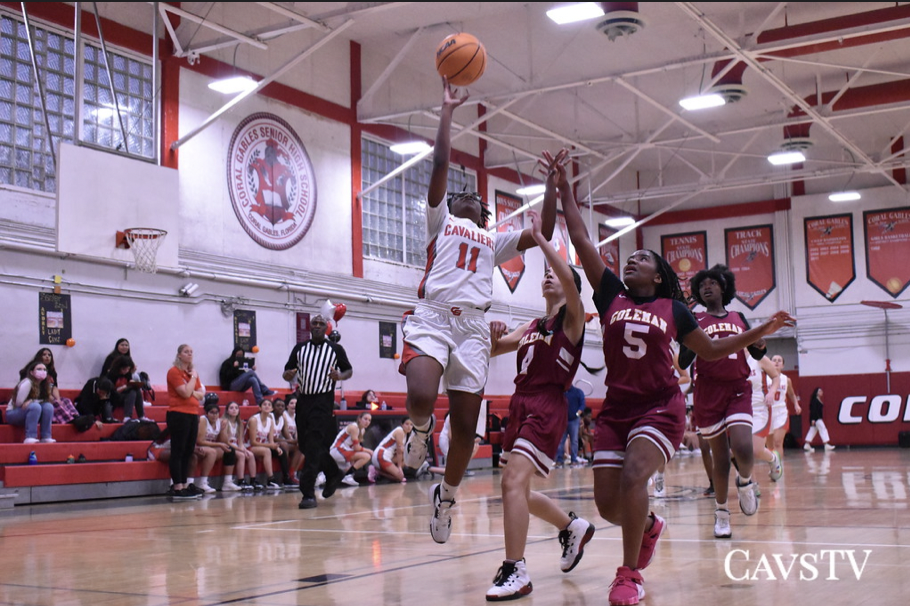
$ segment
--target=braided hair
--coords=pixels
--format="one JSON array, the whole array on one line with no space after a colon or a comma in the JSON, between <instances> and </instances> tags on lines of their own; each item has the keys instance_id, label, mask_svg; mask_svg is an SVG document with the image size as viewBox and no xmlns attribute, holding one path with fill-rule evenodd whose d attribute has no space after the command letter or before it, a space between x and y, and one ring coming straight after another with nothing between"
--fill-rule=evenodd
<instances>
[{"instance_id":1,"label":"braided hair","mask_svg":"<svg viewBox=\"0 0 910 606\"><path fill-rule=\"evenodd\" d=\"M728 267L722 264L717 264L709 269L701 270L690 280L691 296L699 303L707 307L700 294L700 285L707 279L711 279L717 282L722 288L722 303L725 307L732 301L736 293L735 275Z\"/></svg>"},{"instance_id":2,"label":"braided hair","mask_svg":"<svg viewBox=\"0 0 910 606\"><path fill-rule=\"evenodd\" d=\"M481 207L481 216L480 220L477 224L481 229L486 229L489 221L492 215L488 205L477 192L458 192L447 195L447 206L451 211L451 205L455 200L464 199L469 199L478 202Z\"/></svg>"},{"instance_id":3,"label":"braided hair","mask_svg":"<svg viewBox=\"0 0 910 606\"><path fill-rule=\"evenodd\" d=\"M661 255L650 249L645 249L653 256L657 263L658 272L661 278L661 283L657 285L656 292L657 297L677 300L685 304L687 303L685 294L680 286L678 277L672 267Z\"/></svg>"}]
</instances>

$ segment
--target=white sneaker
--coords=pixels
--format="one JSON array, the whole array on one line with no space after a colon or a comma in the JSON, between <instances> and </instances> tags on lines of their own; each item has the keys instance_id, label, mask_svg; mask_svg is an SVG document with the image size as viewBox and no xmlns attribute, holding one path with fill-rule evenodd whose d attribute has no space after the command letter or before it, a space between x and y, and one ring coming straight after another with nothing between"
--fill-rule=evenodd
<instances>
[{"instance_id":1,"label":"white sneaker","mask_svg":"<svg viewBox=\"0 0 910 606\"><path fill-rule=\"evenodd\" d=\"M732 534L732 531L730 523L730 511L723 509L716 509L715 514L714 536L717 538L731 538Z\"/></svg>"},{"instance_id":2,"label":"white sneaker","mask_svg":"<svg viewBox=\"0 0 910 606\"><path fill-rule=\"evenodd\" d=\"M44 438L39 441L42 443L56 443L56 440L52 438Z\"/></svg>"},{"instance_id":3,"label":"white sneaker","mask_svg":"<svg viewBox=\"0 0 910 606\"><path fill-rule=\"evenodd\" d=\"M809 442L805 442L803 448L806 452L814 452L814 449Z\"/></svg>"},{"instance_id":4,"label":"white sneaker","mask_svg":"<svg viewBox=\"0 0 910 606\"><path fill-rule=\"evenodd\" d=\"M782 477L783 473L783 468L781 458L779 454L775 451L772 451L773 458L771 462L769 463L770 467L769 476L772 482L776 482Z\"/></svg>"},{"instance_id":5,"label":"white sneaker","mask_svg":"<svg viewBox=\"0 0 910 606\"><path fill-rule=\"evenodd\" d=\"M445 543L449 539L451 531L451 510L455 504L455 500L441 500L441 484L435 484L430 487L429 495L434 509L434 513L430 523L430 532L434 541L441 544Z\"/></svg>"},{"instance_id":6,"label":"white sneaker","mask_svg":"<svg viewBox=\"0 0 910 606\"><path fill-rule=\"evenodd\" d=\"M757 512L759 504L758 489L758 484L753 480L744 485L741 485L737 476L736 481L736 487L738 494L740 507L743 513L748 516L752 516Z\"/></svg>"},{"instance_id":7,"label":"white sneaker","mask_svg":"<svg viewBox=\"0 0 910 606\"><path fill-rule=\"evenodd\" d=\"M570 512L569 515L572 520L566 529L559 532L558 539L562 549L562 555L560 561L560 567L562 571L566 573L575 568L582 558L585 544L590 540L595 531L594 525Z\"/></svg>"},{"instance_id":8,"label":"white sneaker","mask_svg":"<svg viewBox=\"0 0 910 606\"><path fill-rule=\"evenodd\" d=\"M829 443L825 443L824 448L825 451L828 452L835 450L836 447L833 445Z\"/></svg>"},{"instance_id":9,"label":"white sneaker","mask_svg":"<svg viewBox=\"0 0 910 606\"><path fill-rule=\"evenodd\" d=\"M217 491L213 487L209 486L208 482L203 480L195 485L205 493L213 493Z\"/></svg>"},{"instance_id":10,"label":"white sneaker","mask_svg":"<svg viewBox=\"0 0 910 606\"><path fill-rule=\"evenodd\" d=\"M359 482L354 478L350 475L345 475L341 482L343 484L350 486L359 486Z\"/></svg>"},{"instance_id":11,"label":"white sneaker","mask_svg":"<svg viewBox=\"0 0 910 606\"><path fill-rule=\"evenodd\" d=\"M221 487L222 492L235 492L240 491L243 489L232 481L225 481Z\"/></svg>"},{"instance_id":12,"label":"white sneaker","mask_svg":"<svg viewBox=\"0 0 910 606\"><path fill-rule=\"evenodd\" d=\"M665 477L663 473L657 472L654 477L654 496L658 498L662 498L666 497L665 482Z\"/></svg>"},{"instance_id":13,"label":"white sneaker","mask_svg":"<svg viewBox=\"0 0 910 606\"><path fill-rule=\"evenodd\" d=\"M32 444L39 443L39 439L35 438L25 438L23 442L25 444Z\"/></svg>"},{"instance_id":14,"label":"white sneaker","mask_svg":"<svg viewBox=\"0 0 910 606\"><path fill-rule=\"evenodd\" d=\"M424 462L426 461L429 443L432 438L436 423L435 415L431 415L429 428L426 432L420 431L415 428L408 435L405 446L404 465L413 469L419 469Z\"/></svg>"},{"instance_id":15,"label":"white sneaker","mask_svg":"<svg viewBox=\"0 0 910 606\"><path fill-rule=\"evenodd\" d=\"M486 592L486 601L497 601L512 600L528 595L532 592L532 584L527 573L525 561L523 559L514 563L504 562L494 578L492 587Z\"/></svg>"},{"instance_id":16,"label":"white sneaker","mask_svg":"<svg viewBox=\"0 0 910 606\"><path fill-rule=\"evenodd\" d=\"M326 478L324 473L323 472L319 472L316 479L315 486L319 487L320 486L324 486L326 482Z\"/></svg>"}]
</instances>

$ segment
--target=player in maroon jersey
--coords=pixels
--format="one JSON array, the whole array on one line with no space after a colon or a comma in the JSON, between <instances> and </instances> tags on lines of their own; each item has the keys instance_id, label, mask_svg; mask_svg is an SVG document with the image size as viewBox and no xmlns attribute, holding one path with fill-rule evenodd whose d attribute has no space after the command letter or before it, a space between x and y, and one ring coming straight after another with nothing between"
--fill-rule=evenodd
<instances>
[{"instance_id":1,"label":"player in maroon jersey","mask_svg":"<svg viewBox=\"0 0 910 606\"><path fill-rule=\"evenodd\" d=\"M530 210L533 237L543 252L549 266L542 283L542 292L547 304L546 316L529 322L500 338L506 327L502 322L491 322L491 333L494 337L491 355L495 356L517 350L516 390L509 403L509 420L503 442L503 460L508 461L501 478L506 556L486 596L487 601L511 600L531 593L532 586L524 559L530 513L557 527L562 548L561 567L564 573L572 570L582 558L584 546L594 534L595 526L571 512L566 513L546 495L529 489L535 473L547 478L566 428L568 404L564 393L571 384L579 364L584 336L584 308L580 298L581 279L560 256L542 234L539 215ZM547 186L555 197L555 174L547 178Z\"/></svg>"},{"instance_id":2,"label":"player in maroon jersey","mask_svg":"<svg viewBox=\"0 0 910 606\"><path fill-rule=\"evenodd\" d=\"M559 190L570 236L595 295L594 300L600 315L607 375L607 396L596 422L594 477L595 502L602 517L623 529L623 562L610 589L610 603L615 606L637 604L644 594L641 570L650 563L658 540L666 524L660 517L649 513L648 480L659 467L671 458L680 444L685 430L685 402L673 371L670 341L676 340L704 358L714 360L738 351L765 336L794 321L786 312L779 312L759 327L722 339L711 339L699 327L685 303L676 275L668 263L654 251L636 250L624 265L622 280L609 270L589 237L566 176L564 167L560 167Z\"/></svg>"},{"instance_id":3,"label":"player in maroon jersey","mask_svg":"<svg viewBox=\"0 0 910 606\"><path fill-rule=\"evenodd\" d=\"M758 509L757 484L752 478L754 455L752 440L752 387L748 380L750 372L744 349L714 361L697 358L693 352L684 346L680 353L680 363L684 368L694 361L696 376L693 413L696 426L710 445L713 461L713 481L716 503L714 535L718 538L730 538L732 534L727 499L729 482L731 450L736 460L738 473L736 483L740 506L745 515L754 515ZM735 275L725 265L716 265L709 269L700 271L691 279L691 292L696 301L705 307L707 311L694 314L699 325L711 339L744 333L751 327L740 312L730 313L725 308L736 295ZM749 354L755 359L761 359L766 351L763 341L748 347Z\"/></svg>"}]
</instances>

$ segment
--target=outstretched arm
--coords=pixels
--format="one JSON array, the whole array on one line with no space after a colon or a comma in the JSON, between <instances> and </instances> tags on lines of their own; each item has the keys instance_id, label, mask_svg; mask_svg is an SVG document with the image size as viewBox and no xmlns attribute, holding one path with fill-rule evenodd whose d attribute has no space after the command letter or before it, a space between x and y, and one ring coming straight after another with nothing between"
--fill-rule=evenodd
<instances>
[{"instance_id":1,"label":"outstretched arm","mask_svg":"<svg viewBox=\"0 0 910 606\"><path fill-rule=\"evenodd\" d=\"M529 327L531 322L525 323L521 325L509 334L505 334L507 329L506 324L498 320L491 322L491 335L492 339L491 356L496 356L511 352L517 351L522 336Z\"/></svg>"},{"instance_id":2,"label":"outstretched arm","mask_svg":"<svg viewBox=\"0 0 910 606\"><path fill-rule=\"evenodd\" d=\"M559 174L555 166L563 164L568 156L568 150L564 148L554 158L547 151L543 153L544 158L537 161L546 174L546 186L541 211L541 230L546 240L551 240L555 228L556 218L556 200ZM518 250L525 250L537 245L528 227L522 231L518 244Z\"/></svg>"},{"instance_id":3,"label":"outstretched arm","mask_svg":"<svg viewBox=\"0 0 910 606\"><path fill-rule=\"evenodd\" d=\"M603 274L607 267L596 248L589 237L570 185L567 178L565 167L557 163L559 193L570 238L580 259L587 278L596 293L599 293L600 285ZM544 156L550 156L546 151Z\"/></svg>"},{"instance_id":4,"label":"outstretched arm","mask_svg":"<svg viewBox=\"0 0 910 606\"><path fill-rule=\"evenodd\" d=\"M443 200L447 189L448 168L451 149L451 128L453 113L455 109L467 100L467 94L459 98L451 88L446 78L443 76L444 95L433 155L433 164L427 199L429 205L435 209Z\"/></svg>"},{"instance_id":5,"label":"outstretched arm","mask_svg":"<svg viewBox=\"0 0 910 606\"><path fill-rule=\"evenodd\" d=\"M742 350L756 341L775 332L785 326L793 326L796 320L784 311L779 311L763 324L742 333L718 339L710 339L700 327L687 334L683 340L683 345L705 360L712 361Z\"/></svg>"}]
</instances>

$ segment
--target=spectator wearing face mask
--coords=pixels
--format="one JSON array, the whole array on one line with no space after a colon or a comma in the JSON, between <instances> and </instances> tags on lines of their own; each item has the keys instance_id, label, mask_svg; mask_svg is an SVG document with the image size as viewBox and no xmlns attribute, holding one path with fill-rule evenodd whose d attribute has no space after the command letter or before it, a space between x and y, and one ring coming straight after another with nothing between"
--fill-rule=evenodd
<instances>
[{"instance_id":1,"label":"spectator wearing face mask","mask_svg":"<svg viewBox=\"0 0 910 606\"><path fill-rule=\"evenodd\" d=\"M6 415L6 422L11 425L25 427L26 438L23 443L30 444L39 443L38 430L40 425L41 437L39 442L46 443L56 442L51 436L51 431L54 409L51 399L52 382L48 375L48 370L44 363L37 359L32 361L24 368L25 376L15 388L13 398L8 405Z\"/></svg>"}]
</instances>

